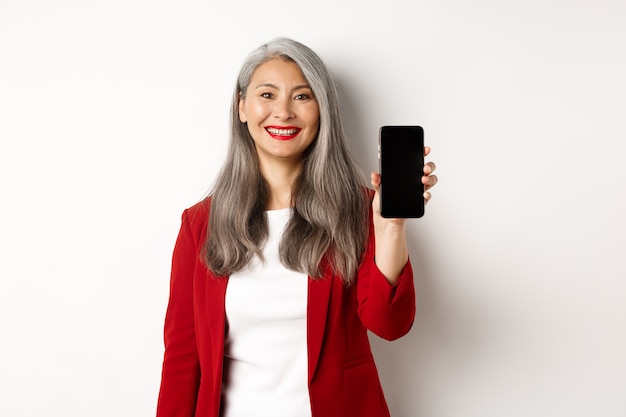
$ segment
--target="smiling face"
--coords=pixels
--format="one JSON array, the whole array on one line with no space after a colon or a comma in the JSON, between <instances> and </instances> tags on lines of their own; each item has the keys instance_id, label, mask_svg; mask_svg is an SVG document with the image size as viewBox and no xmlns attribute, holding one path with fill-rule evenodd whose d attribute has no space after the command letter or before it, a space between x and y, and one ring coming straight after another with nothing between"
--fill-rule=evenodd
<instances>
[{"instance_id":1,"label":"smiling face","mask_svg":"<svg viewBox=\"0 0 626 417\"><path fill-rule=\"evenodd\" d=\"M301 163L306 150L315 139L319 128L319 107L311 89L297 64L280 58L274 58L260 65L255 71L246 91L239 100L239 117L242 123L246 123L250 134L254 141L261 166L276 162Z\"/></svg>"}]
</instances>

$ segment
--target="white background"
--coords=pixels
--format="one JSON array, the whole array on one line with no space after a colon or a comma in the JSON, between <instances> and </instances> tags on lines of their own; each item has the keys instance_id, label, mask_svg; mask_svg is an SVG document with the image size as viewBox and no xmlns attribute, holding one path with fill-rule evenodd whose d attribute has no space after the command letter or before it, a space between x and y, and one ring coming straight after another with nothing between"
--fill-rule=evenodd
<instances>
[{"instance_id":1,"label":"white background","mask_svg":"<svg viewBox=\"0 0 626 417\"><path fill-rule=\"evenodd\" d=\"M170 258L182 210L205 196L225 155L230 97L238 68L249 51L275 36L288 36L308 44L323 57L340 82L354 152L366 173L376 168L377 128L384 124L421 124L441 179L423 219L411 221L408 231L418 294L418 316L411 334L393 344L371 337L389 403L394 417L577 417L626 415L626 170L623 163L626 146L626 3L620 0L432 1L195 1L101 0L0 1L0 416L115 417L154 415L160 376L163 318L167 300Z\"/></svg>"}]
</instances>

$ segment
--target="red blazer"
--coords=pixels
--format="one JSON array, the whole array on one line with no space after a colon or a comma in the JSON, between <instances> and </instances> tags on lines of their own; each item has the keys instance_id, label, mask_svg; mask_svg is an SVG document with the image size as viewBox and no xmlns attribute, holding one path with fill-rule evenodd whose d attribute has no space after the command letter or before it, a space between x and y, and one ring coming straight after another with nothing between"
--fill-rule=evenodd
<instances>
[{"instance_id":1,"label":"red blazer","mask_svg":"<svg viewBox=\"0 0 626 417\"><path fill-rule=\"evenodd\" d=\"M367 336L367 329L388 340L399 338L410 330L415 315L415 298L412 270L409 262L404 269L397 285L391 287L373 262L374 246L373 230L370 221L370 235L366 254L354 285L346 286L339 277L328 274L322 279L314 280L309 278L307 317L308 359L308 384L313 417L389 417L389 412L383 394ZM201 260L200 252L205 240L211 200L207 199L185 211L173 254L169 302L166 314L164 330L165 349L160 390L156 417L219 417L225 332L225 294L228 278L213 275Z\"/></svg>"}]
</instances>

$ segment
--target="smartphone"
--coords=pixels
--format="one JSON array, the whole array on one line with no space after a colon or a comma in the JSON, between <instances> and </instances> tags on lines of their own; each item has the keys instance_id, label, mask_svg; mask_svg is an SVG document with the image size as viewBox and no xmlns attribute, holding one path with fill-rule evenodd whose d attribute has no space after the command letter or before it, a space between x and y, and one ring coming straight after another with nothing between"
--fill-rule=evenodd
<instances>
[{"instance_id":1,"label":"smartphone","mask_svg":"<svg viewBox=\"0 0 626 417\"><path fill-rule=\"evenodd\" d=\"M382 217L389 218L418 218L423 216L425 211L424 186L420 180L423 175L424 159L424 133L421 126L382 126L379 132L379 144L378 153L381 178L380 193L380 200Z\"/></svg>"}]
</instances>

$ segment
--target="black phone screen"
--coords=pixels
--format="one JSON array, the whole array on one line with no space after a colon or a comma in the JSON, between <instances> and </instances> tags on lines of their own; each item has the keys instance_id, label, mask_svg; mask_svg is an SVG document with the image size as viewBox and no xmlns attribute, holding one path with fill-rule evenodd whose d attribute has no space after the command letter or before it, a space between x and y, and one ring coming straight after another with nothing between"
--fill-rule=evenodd
<instances>
[{"instance_id":1,"label":"black phone screen","mask_svg":"<svg viewBox=\"0 0 626 417\"><path fill-rule=\"evenodd\" d=\"M424 187L421 181L423 175L424 157L424 134L421 126L382 126L379 133L379 160L381 177L380 196L382 216L388 218L415 218L424 216Z\"/></svg>"}]
</instances>

